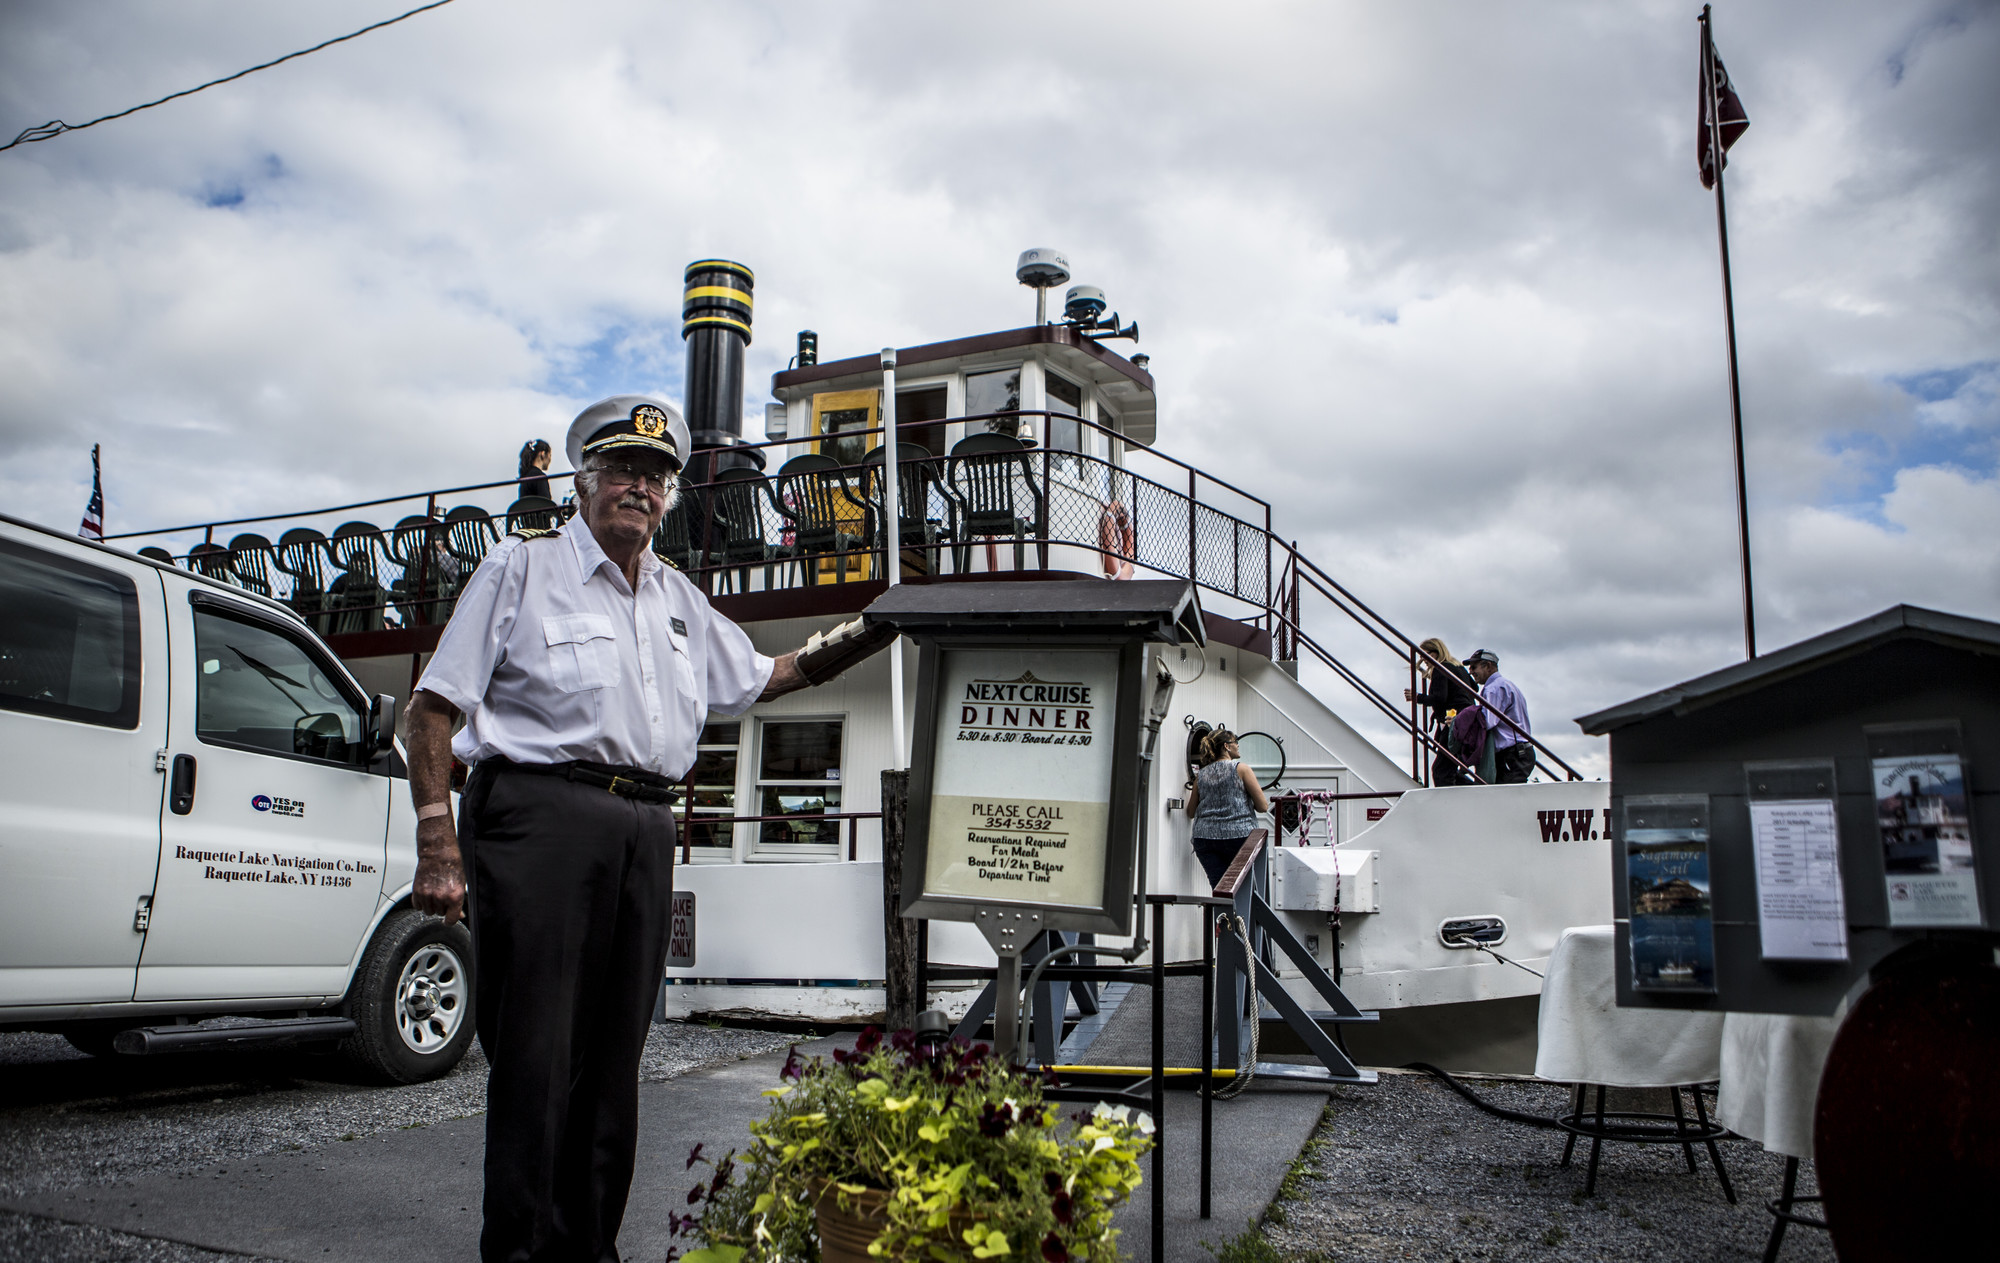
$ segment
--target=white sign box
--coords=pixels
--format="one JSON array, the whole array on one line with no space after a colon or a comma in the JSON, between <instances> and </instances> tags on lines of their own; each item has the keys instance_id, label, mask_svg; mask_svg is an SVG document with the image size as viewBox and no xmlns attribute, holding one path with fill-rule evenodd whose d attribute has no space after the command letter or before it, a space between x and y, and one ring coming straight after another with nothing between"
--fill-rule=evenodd
<instances>
[{"instance_id":1,"label":"white sign box","mask_svg":"<svg viewBox=\"0 0 2000 1263\"><path fill-rule=\"evenodd\" d=\"M924 896L1096 910L1102 904L1113 776L1113 730L1120 658L1118 649L945 649L938 670Z\"/></svg>"}]
</instances>

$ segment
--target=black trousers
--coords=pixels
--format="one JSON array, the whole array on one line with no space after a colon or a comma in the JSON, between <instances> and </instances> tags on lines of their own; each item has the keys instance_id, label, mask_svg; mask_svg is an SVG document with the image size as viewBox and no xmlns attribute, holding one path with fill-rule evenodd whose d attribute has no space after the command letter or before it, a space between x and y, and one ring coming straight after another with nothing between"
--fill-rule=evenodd
<instances>
[{"instance_id":1,"label":"black trousers","mask_svg":"<svg viewBox=\"0 0 2000 1263\"><path fill-rule=\"evenodd\" d=\"M1211 889L1218 883L1247 839L1246 836L1230 839L1192 838L1192 846L1207 878Z\"/></svg>"},{"instance_id":2,"label":"black trousers","mask_svg":"<svg viewBox=\"0 0 2000 1263\"><path fill-rule=\"evenodd\" d=\"M1496 781L1501 784L1515 784L1526 783L1533 770L1535 762L1535 748L1524 741L1496 750Z\"/></svg>"},{"instance_id":3,"label":"black trousers","mask_svg":"<svg viewBox=\"0 0 2000 1263\"><path fill-rule=\"evenodd\" d=\"M675 818L667 805L635 802L592 786L476 767L462 800L459 833L468 873L470 920L476 955L476 1028L490 1065L481 1254L484 1263L616 1263L616 1242L634 1170L639 1062L662 980L670 919Z\"/></svg>"}]
</instances>

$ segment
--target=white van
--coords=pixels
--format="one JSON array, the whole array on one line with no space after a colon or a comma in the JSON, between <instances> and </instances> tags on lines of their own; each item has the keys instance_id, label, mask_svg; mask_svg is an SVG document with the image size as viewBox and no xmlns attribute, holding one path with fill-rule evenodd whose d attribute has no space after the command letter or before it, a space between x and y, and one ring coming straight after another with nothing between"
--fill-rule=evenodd
<instances>
[{"instance_id":1,"label":"white van","mask_svg":"<svg viewBox=\"0 0 2000 1263\"><path fill-rule=\"evenodd\" d=\"M201 1047L334 1042L376 1077L402 1083L437 1077L455 1066L473 1037L473 961L468 933L411 908L415 825L390 697L368 698L333 653L285 605L176 568L0 515L0 1030L53 1030L92 1055L143 1054Z\"/></svg>"}]
</instances>

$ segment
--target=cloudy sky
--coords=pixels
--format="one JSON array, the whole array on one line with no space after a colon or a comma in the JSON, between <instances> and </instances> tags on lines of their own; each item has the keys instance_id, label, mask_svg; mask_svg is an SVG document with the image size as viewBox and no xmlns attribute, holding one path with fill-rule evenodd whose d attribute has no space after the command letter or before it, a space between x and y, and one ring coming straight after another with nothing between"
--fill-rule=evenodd
<instances>
[{"instance_id":1,"label":"cloudy sky","mask_svg":"<svg viewBox=\"0 0 2000 1263\"><path fill-rule=\"evenodd\" d=\"M1559 748L1603 766L1568 718L1740 658L1742 639L1714 207L1693 165L1698 4L672 4L651 0L461 1L201 96L0 155L0 489L7 512L72 530L87 495L89 445L104 444L110 530L130 530L505 477L522 439L558 435L580 405L617 390L681 395L680 268L720 254L758 271L750 412L802 326L818 329L826 358L1027 323L1033 299L1010 278L1018 250L1055 245L1141 329L1160 384L1160 445L1271 498L1279 530L1411 634L1497 649ZM1772 648L1903 601L2000 618L2000 169L2000 4L1985 0L1888 5L1804 1L1718 5L1718 42L1754 120L1728 171L1762 645ZM105 114L395 15L407 3L13 3L0 7L0 132ZM1329 643L1362 647L1308 606Z\"/></svg>"}]
</instances>

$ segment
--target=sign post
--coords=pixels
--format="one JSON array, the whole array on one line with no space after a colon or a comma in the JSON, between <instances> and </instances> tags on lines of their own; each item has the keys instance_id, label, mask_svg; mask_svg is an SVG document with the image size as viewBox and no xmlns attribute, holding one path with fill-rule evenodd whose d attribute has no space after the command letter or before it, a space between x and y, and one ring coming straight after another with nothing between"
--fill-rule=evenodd
<instances>
[{"instance_id":1,"label":"sign post","mask_svg":"<svg viewBox=\"0 0 2000 1263\"><path fill-rule=\"evenodd\" d=\"M1020 1008L1022 955L1050 929L1125 935L1133 931L1134 898L1144 880L1144 785L1140 756L1150 644L1206 639L1193 586L1185 581L903 584L871 604L865 616L915 638L920 650L900 915L964 921L977 925L999 958L994 1019L996 1052L1012 1057Z\"/></svg>"}]
</instances>

